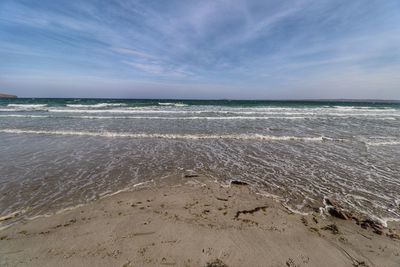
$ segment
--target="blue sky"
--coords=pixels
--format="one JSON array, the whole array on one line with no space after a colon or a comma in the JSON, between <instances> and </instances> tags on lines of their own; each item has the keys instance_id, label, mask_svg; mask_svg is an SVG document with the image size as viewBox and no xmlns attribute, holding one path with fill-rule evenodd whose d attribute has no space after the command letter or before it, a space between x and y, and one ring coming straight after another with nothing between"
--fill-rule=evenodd
<instances>
[{"instance_id":1,"label":"blue sky","mask_svg":"<svg viewBox=\"0 0 400 267\"><path fill-rule=\"evenodd\" d=\"M84 1L58 0L0 0L0 91L31 97L115 97L138 98L208 98L255 99L354 98L400 99L400 1L396 0L281 0L227 1L223 0L205 1L168 1L88 0Z\"/></svg>"}]
</instances>

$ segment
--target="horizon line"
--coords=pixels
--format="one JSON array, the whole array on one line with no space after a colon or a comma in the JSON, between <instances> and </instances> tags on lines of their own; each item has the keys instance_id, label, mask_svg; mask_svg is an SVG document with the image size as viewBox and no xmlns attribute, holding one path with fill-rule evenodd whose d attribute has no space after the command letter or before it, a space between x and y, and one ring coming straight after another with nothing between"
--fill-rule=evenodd
<instances>
[{"instance_id":1,"label":"horizon line","mask_svg":"<svg viewBox=\"0 0 400 267\"><path fill-rule=\"evenodd\" d=\"M294 102L298 101L303 102L301 101L320 102L328 102L332 101L341 102L400 102L400 99L373 99L351 98L335 98L331 99L327 98L328 99L322 98L310 98L288 99L247 99L225 98L220 98L216 99L208 98L134 98L112 97L31 97L27 96L19 97L15 98L3 98L6 99L66 99L91 99L98 100L96 99L115 100L168 100L191 101L281 101Z\"/></svg>"}]
</instances>

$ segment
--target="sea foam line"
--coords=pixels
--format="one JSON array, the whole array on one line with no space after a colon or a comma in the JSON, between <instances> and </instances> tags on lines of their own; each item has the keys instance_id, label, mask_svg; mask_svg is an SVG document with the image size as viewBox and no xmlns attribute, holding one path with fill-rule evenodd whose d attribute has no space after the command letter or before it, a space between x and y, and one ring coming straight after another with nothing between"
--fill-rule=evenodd
<instances>
[{"instance_id":1,"label":"sea foam line","mask_svg":"<svg viewBox=\"0 0 400 267\"><path fill-rule=\"evenodd\" d=\"M32 115L10 114L5 115L0 115L0 118L8 118L6 117L15 118L61 118L84 119L144 119L167 120L258 120L281 119L290 119L294 120L299 119L306 119L307 117L294 116L288 117L290 116L231 116L227 117L209 116L199 116L177 117L173 117L151 116L61 116L39 115Z\"/></svg>"},{"instance_id":2,"label":"sea foam line","mask_svg":"<svg viewBox=\"0 0 400 267\"><path fill-rule=\"evenodd\" d=\"M7 117L14 118L52 118L52 116L42 115L28 115L12 114L8 114L6 115L0 115L1 118L9 118Z\"/></svg>"},{"instance_id":3,"label":"sea foam line","mask_svg":"<svg viewBox=\"0 0 400 267\"><path fill-rule=\"evenodd\" d=\"M159 102L158 105L163 106L169 106L182 107L186 107L189 105L187 104L181 103L177 103L163 102Z\"/></svg>"},{"instance_id":4,"label":"sea foam line","mask_svg":"<svg viewBox=\"0 0 400 267\"><path fill-rule=\"evenodd\" d=\"M399 117L400 114L386 113L348 113L326 112L281 112L259 111L251 111L217 110L161 110L139 109L131 109L127 108L125 109L61 109L48 109L48 112L59 113L110 113L133 114L149 114L153 113L157 114L205 114L209 113L220 114L225 114L258 115L279 115L316 116L348 116L352 117L365 116L388 116Z\"/></svg>"},{"instance_id":5,"label":"sea foam line","mask_svg":"<svg viewBox=\"0 0 400 267\"><path fill-rule=\"evenodd\" d=\"M47 104L8 104L7 107L24 108L42 108L47 106Z\"/></svg>"},{"instance_id":6,"label":"sea foam line","mask_svg":"<svg viewBox=\"0 0 400 267\"><path fill-rule=\"evenodd\" d=\"M33 105L23 104L10 104L4 108L0 108L0 111L5 112L41 111L45 111L55 113L96 113L145 114L151 113L160 114L207 114L211 113L218 114L229 114L252 115L278 115L283 116L287 115L304 116L333 116L354 117L375 116L373 117L385 116L400 117L398 110L362 110L347 112L347 110L327 109L262 109L254 108L233 110L235 109L220 110L222 109L207 108L200 110L189 110L151 109L132 107L124 107L125 103L101 103L99 104L88 105L76 104L67 104L65 108L49 107L44 104L37 104Z\"/></svg>"},{"instance_id":7,"label":"sea foam line","mask_svg":"<svg viewBox=\"0 0 400 267\"><path fill-rule=\"evenodd\" d=\"M100 103L96 104L66 104L66 107L75 108L98 108L113 107L117 107L126 106L126 104L124 103Z\"/></svg>"},{"instance_id":8,"label":"sea foam line","mask_svg":"<svg viewBox=\"0 0 400 267\"><path fill-rule=\"evenodd\" d=\"M387 146L396 145L400 145L400 140L394 140L390 141L370 141L364 142L369 146Z\"/></svg>"},{"instance_id":9,"label":"sea foam line","mask_svg":"<svg viewBox=\"0 0 400 267\"><path fill-rule=\"evenodd\" d=\"M0 133L19 134L51 135L74 136L106 137L111 138L132 138L177 139L190 139L194 140L207 139L223 139L244 140L279 141L315 141L319 142L324 141L337 141L331 138L321 136L317 137L309 137L287 136L278 136L254 134L235 134L217 135L195 134L175 134L143 133L114 132L98 132L76 131L57 131L35 130L9 129L0 129Z\"/></svg>"},{"instance_id":10,"label":"sea foam line","mask_svg":"<svg viewBox=\"0 0 400 267\"><path fill-rule=\"evenodd\" d=\"M90 115L73 115L57 116L45 115L5 114L0 114L0 118L45 118L62 119L60 118L69 119L143 119L166 120L269 120L273 119L292 120L315 119L339 119L352 118L352 116L341 116L337 117L321 116L188 116L176 117L154 116L112 116ZM389 120L396 121L398 117L390 117L392 116L385 117L362 117L362 119L371 120ZM298 115L294 113L293 115Z\"/></svg>"}]
</instances>

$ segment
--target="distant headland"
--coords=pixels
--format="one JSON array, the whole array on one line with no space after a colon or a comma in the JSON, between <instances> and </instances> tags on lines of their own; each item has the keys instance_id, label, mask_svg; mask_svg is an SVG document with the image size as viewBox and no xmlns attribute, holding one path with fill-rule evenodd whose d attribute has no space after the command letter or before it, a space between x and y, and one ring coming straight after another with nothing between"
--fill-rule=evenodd
<instances>
[{"instance_id":1,"label":"distant headland","mask_svg":"<svg viewBox=\"0 0 400 267\"><path fill-rule=\"evenodd\" d=\"M17 98L17 96L8 94L0 93L0 98Z\"/></svg>"}]
</instances>

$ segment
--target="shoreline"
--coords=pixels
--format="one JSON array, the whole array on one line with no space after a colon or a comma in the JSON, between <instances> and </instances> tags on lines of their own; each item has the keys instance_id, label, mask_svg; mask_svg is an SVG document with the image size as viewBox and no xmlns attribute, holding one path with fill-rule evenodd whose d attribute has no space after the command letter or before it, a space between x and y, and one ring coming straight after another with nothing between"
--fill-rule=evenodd
<instances>
[{"instance_id":1,"label":"shoreline","mask_svg":"<svg viewBox=\"0 0 400 267\"><path fill-rule=\"evenodd\" d=\"M207 183L215 183L215 186L222 188L230 188L232 185L228 182L220 182L213 177L207 177L203 174L200 175L191 170L188 170L190 174L193 172L195 180L190 180L191 176L185 176L188 174L183 174L182 178L175 178L170 181L156 184L154 180L152 179L148 181L140 182L116 191L106 191L97 195L95 199L91 199L84 202L79 202L74 205L68 206L55 210L50 210L47 212L30 216L23 216L27 209L23 209L11 212L0 217L0 232L12 226L29 221L32 221L41 218L47 218L83 207L97 201L123 193L133 193L139 189L140 190L155 188L172 187L178 187L192 182L197 185L206 186L206 184L199 181L200 180L207 181ZM252 185L245 182L250 194L254 194L271 200L277 203L290 212L302 216L307 216L314 215L317 213L322 216L331 216L328 210L331 206L326 204L325 200L332 201L323 196L322 205L308 206L308 211L298 210L287 204L281 196L270 193L260 190ZM370 219L380 224L384 227L389 229L391 228L400 230L400 218L391 218L387 217L383 218L373 215L364 213L358 210L350 210L342 207L333 200L336 207L334 207L352 215L355 219ZM146 185L152 182L152 188ZM14 218L18 218L17 220L13 221Z\"/></svg>"},{"instance_id":2,"label":"shoreline","mask_svg":"<svg viewBox=\"0 0 400 267\"><path fill-rule=\"evenodd\" d=\"M0 252L1 256L0 265L11 266L52 266L56 265L95 266L244 266L398 266L400 262L400 227L380 229L368 225L365 229L356 224L353 219L346 220L314 213L307 215L295 214L274 199L252 192L248 186L238 184L225 187L205 177L195 175L195 177L185 178L183 184L178 186L167 185L152 187L139 187L133 191L118 192L70 210L49 216L20 222L0 231Z\"/></svg>"},{"instance_id":3,"label":"shoreline","mask_svg":"<svg viewBox=\"0 0 400 267\"><path fill-rule=\"evenodd\" d=\"M0 217L0 232L6 229L19 224L20 223L24 223L38 219L43 218L47 218L77 209L85 206L97 201L123 193L130 192L132 193L135 192L136 188L149 183L153 183L153 180L144 182L140 182L132 186L121 189L114 192L105 192L99 195L97 199L88 200L88 201L74 205L65 207L58 210L52 211L45 213L34 215L30 217L22 216L27 210L18 210ZM10 222L11 223L5 224L15 218L20 217L18 216L22 215L18 220ZM5 222L4 226L1 222Z\"/></svg>"}]
</instances>

